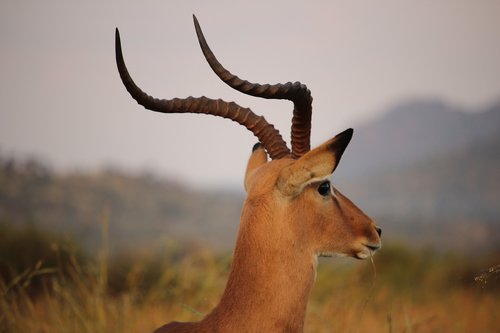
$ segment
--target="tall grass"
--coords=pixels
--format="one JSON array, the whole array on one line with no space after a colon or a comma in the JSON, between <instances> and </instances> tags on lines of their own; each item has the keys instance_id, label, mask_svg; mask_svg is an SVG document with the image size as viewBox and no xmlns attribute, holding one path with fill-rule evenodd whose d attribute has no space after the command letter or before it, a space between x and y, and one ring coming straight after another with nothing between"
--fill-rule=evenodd
<instances>
[{"instance_id":1,"label":"tall grass","mask_svg":"<svg viewBox=\"0 0 500 333\"><path fill-rule=\"evenodd\" d=\"M67 260L48 266L39 260L12 277L4 276L0 279L0 332L77 332L150 332L168 321L198 320L215 306L223 290L230 265L230 256L195 247L182 248L169 243L160 251L122 254L110 257L107 248L107 222L109 218L106 214L103 219L103 247L95 258L83 259L75 255L68 255ZM413 251L403 246L386 246L375 258L376 275L371 262L342 259L321 260L315 285L308 308L306 330L311 333L334 332L485 332L500 332L497 315L500 305L498 273L487 268L494 267L499 257L492 257L477 263L463 258L426 251ZM53 246L55 254L62 258L62 246ZM487 283L476 280L486 272Z\"/></svg>"}]
</instances>

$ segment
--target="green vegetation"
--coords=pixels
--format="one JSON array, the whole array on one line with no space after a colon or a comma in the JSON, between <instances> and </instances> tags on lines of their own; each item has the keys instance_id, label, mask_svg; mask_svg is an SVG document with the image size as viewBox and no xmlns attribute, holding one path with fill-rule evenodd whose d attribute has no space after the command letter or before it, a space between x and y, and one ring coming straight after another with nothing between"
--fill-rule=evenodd
<instances>
[{"instance_id":1,"label":"green vegetation","mask_svg":"<svg viewBox=\"0 0 500 333\"><path fill-rule=\"evenodd\" d=\"M0 280L0 332L151 332L155 328L171 320L197 320L214 306L222 293L230 266L230 256L194 246L180 246L167 241L161 250L107 255L107 221L103 219L104 242L96 256L84 256L73 241L41 232L31 227L24 229L3 228L1 246L2 271L7 272ZM474 262L452 255L438 254L430 250L413 251L402 245L387 245L374 258L374 262L341 258L320 260L316 284L308 308L306 332L498 332L497 310L500 306L500 283L498 269L492 270L500 258L492 256Z\"/></svg>"}]
</instances>

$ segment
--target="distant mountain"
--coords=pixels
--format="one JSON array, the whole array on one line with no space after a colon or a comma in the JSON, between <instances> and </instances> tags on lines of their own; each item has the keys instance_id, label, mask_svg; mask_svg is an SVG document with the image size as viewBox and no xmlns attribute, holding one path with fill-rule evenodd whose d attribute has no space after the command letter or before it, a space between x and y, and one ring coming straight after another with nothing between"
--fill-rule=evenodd
<instances>
[{"instance_id":1,"label":"distant mountain","mask_svg":"<svg viewBox=\"0 0 500 333\"><path fill-rule=\"evenodd\" d=\"M369 214L377 218L382 225L386 225L386 235L400 237L418 243L428 243L434 246L442 245L448 249L473 250L500 249L500 208L500 103L481 111L465 113L438 101L415 101L397 106L381 118L358 129L342 163L346 167L341 167L334 177L339 187L354 200Z\"/></svg>"},{"instance_id":2,"label":"distant mountain","mask_svg":"<svg viewBox=\"0 0 500 333\"><path fill-rule=\"evenodd\" d=\"M344 157L344 162L349 167L339 169L338 176L350 179L354 179L360 176L374 174L385 171L389 168L394 168L408 165L438 155L446 155L454 151L459 151L466 147L495 139L500 133L500 102L483 110L476 110L466 113L462 110L437 100L416 100L397 105L392 108L381 117L367 124L355 128L355 135Z\"/></svg>"},{"instance_id":3,"label":"distant mountain","mask_svg":"<svg viewBox=\"0 0 500 333\"><path fill-rule=\"evenodd\" d=\"M416 246L428 245L448 250L456 250L474 254L484 251L500 251L500 103L481 111L465 113L442 102L419 100L398 105L389 111L382 117L355 129L355 136L333 178L336 186L383 226L385 239L401 238ZM116 249L160 246L166 239L181 242L193 241L230 250L236 237L244 195L240 192L197 191L150 174L134 175L112 170L90 173L57 174L36 162L20 162L0 157L0 223L19 225L28 223L72 235L90 248L99 248L103 223L109 213L110 245Z\"/></svg>"}]
</instances>

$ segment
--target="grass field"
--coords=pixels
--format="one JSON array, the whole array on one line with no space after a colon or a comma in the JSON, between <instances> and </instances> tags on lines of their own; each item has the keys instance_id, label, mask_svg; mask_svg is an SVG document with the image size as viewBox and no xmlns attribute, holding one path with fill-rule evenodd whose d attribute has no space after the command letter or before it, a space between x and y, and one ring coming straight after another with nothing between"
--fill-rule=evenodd
<instances>
[{"instance_id":1,"label":"grass field","mask_svg":"<svg viewBox=\"0 0 500 333\"><path fill-rule=\"evenodd\" d=\"M28 265L25 257L24 266L3 271L0 283L0 332L24 333L29 332L149 332L169 321L198 320L216 304L223 290L231 261L230 254L218 254L209 250L195 247L177 247L170 244L158 251L122 254L109 258L105 246L96 256L88 257L75 254L71 248L53 241L47 243L48 252L40 248L33 252L44 256ZM320 261L316 283L309 304L305 331L313 333L328 332L477 332L500 332L499 316L500 299L498 255L474 260L427 250L414 251L400 245L387 245L373 258L375 262L336 258ZM3 264L8 259L3 251Z\"/></svg>"}]
</instances>

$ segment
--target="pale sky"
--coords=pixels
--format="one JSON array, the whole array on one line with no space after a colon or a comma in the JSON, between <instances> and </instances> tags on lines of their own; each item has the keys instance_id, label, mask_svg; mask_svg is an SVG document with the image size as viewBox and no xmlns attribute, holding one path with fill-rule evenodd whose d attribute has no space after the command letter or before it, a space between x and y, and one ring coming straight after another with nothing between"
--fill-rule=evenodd
<instances>
[{"instance_id":1,"label":"pale sky","mask_svg":"<svg viewBox=\"0 0 500 333\"><path fill-rule=\"evenodd\" d=\"M96 168L112 165L129 170L147 169L195 185L235 186L241 184L247 158L256 138L242 127L230 121L201 115L165 115L146 111L132 100L120 82L114 59L114 28L120 29L125 60L133 78L142 89L159 98L186 97L190 95L224 99L251 108L279 128L288 141L292 107L291 102L262 100L233 91L217 78L204 59L197 42L191 15L197 15L209 44L223 65L235 74L252 82L269 83L300 81L310 88L314 97L313 108L312 142L315 146L347 127L354 127L373 118L395 103L417 97L436 97L465 108L478 108L500 100L500 0L473 0L287 1L80 1L27 1L1 0L0 6L0 155L38 156L55 168L69 169Z\"/></svg>"}]
</instances>

